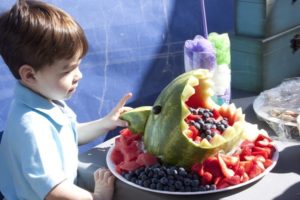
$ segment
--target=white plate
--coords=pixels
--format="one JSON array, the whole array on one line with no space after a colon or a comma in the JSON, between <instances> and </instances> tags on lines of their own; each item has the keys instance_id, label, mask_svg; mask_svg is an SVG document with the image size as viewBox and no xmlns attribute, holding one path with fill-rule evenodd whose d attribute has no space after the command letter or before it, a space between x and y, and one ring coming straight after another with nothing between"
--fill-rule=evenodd
<instances>
[{"instance_id":1,"label":"white plate","mask_svg":"<svg viewBox=\"0 0 300 200\"><path fill-rule=\"evenodd\" d=\"M154 190L149 188L143 187L127 180L122 176L115 170L115 165L110 159L112 151L114 147L114 145L113 144L108 151L106 158L107 165L111 172L120 180L127 184L139 189L156 193L166 194L175 195L194 195L205 194L214 193L231 190L234 189L247 185L260 179L270 172L275 166L278 160L279 154L278 150L276 147L272 159L273 163L262 173L246 182L236 185L221 189L212 190L206 191L186 192L174 192L170 191Z\"/></svg>"}]
</instances>

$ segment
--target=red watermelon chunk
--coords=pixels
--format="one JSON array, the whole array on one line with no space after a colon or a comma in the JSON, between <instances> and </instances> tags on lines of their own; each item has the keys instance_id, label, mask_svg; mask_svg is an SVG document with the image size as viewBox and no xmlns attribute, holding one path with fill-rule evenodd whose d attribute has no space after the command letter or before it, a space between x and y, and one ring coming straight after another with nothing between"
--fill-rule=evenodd
<instances>
[{"instance_id":1,"label":"red watermelon chunk","mask_svg":"<svg viewBox=\"0 0 300 200\"><path fill-rule=\"evenodd\" d=\"M123 155L118 149L114 148L112 151L111 155L111 159L115 165L117 165L123 161L124 160L124 156Z\"/></svg>"},{"instance_id":2,"label":"red watermelon chunk","mask_svg":"<svg viewBox=\"0 0 300 200\"><path fill-rule=\"evenodd\" d=\"M121 170L128 172L133 171L142 166L140 165L134 160L132 161L125 161L121 162L118 166Z\"/></svg>"},{"instance_id":3,"label":"red watermelon chunk","mask_svg":"<svg viewBox=\"0 0 300 200\"><path fill-rule=\"evenodd\" d=\"M150 166L158 163L158 161L156 157L151 154L147 153L142 153L140 154L139 154L136 161L139 165L144 166Z\"/></svg>"},{"instance_id":4,"label":"red watermelon chunk","mask_svg":"<svg viewBox=\"0 0 300 200\"><path fill-rule=\"evenodd\" d=\"M124 129L120 132L120 137L116 138L115 141L115 146L111 153L111 159L116 166L116 170L119 174L123 171L129 172L130 171L136 170L137 168L145 166L149 166L157 163L158 161L156 157L148 153L144 153L142 149L141 139L140 135L133 134L128 128Z\"/></svg>"}]
</instances>

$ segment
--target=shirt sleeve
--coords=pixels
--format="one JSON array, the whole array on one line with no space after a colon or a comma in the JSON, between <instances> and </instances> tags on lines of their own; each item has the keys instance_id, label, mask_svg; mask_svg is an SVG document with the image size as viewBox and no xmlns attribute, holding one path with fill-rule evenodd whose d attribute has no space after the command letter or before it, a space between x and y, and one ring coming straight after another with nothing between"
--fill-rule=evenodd
<instances>
[{"instance_id":1,"label":"shirt sleeve","mask_svg":"<svg viewBox=\"0 0 300 200\"><path fill-rule=\"evenodd\" d=\"M18 148L22 148L22 151L17 151L19 158L22 172L24 175L26 180L31 187L37 194L41 199L44 199L51 189L66 179L66 176L63 169L63 163L60 152L60 144L58 135L59 133L55 126L45 119L41 117L42 118L35 118L33 124L31 120L23 121L22 124L26 127L23 131L23 134L20 134L20 138L16 138L19 140L19 144L23 144Z\"/></svg>"}]
</instances>

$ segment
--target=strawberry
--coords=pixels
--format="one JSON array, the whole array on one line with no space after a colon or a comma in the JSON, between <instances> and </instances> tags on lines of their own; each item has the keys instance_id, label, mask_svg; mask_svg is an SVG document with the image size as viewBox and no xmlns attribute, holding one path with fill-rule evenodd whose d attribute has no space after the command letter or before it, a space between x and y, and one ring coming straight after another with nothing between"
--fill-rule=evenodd
<instances>
[{"instance_id":1,"label":"strawberry","mask_svg":"<svg viewBox=\"0 0 300 200\"><path fill-rule=\"evenodd\" d=\"M220 181L219 182L217 185L217 188L220 189L225 188L231 186L223 179Z\"/></svg>"},{"instance_id":2,"label":"strawberry","mask_svg":"<svg viewBox=\"0 0 300 200\"><path fill-rule=\"evenodd\" d=\"M222 173L218 159L215 157L208 157L203 163L203 170L206 172L208 172L212 174L214 178L215 177L221 177L222 175Z\"/></svg>"},{"instance_id":3,"label":"strawberry","mask_svg":"<svg viewBox=\"0 0 300 200\"><path fill-rule=\"evenodd\" d=\"M263 171L257 163L254 163L248 174L249 178L251 179L262 173Z\"/></svg>"},{"instance_id":4,"label":"strawberry","mask_svg":"<svg viewBox=\"0 0 300 200\"><path fill-rule=\"evenodd\" d=\"M245 173L249 173L252 168L253 164L253 161L251 160L249 161L240 161L239 165L241 165L239 167L243 169L245 172Z\"/></svg>"},{"instance_id":5,"label":"strawberry","mask_svg":"<svg viewBox=\"0 0 300 200\"><path fill-rule=\"evenodd\" d=\"M212 174L208 172L204 172L202 178L202 184L204 185L211 184L213 179L213 175Z\"/></svg>"},{"instance_id":6,"label":"strawberry","mask_svg":"<svg viewBox=\"0 0 300 200\"><path fill-rule=\"evenodd\" d=\"M236 185L240 183L240 181L241 177L237 175L232 175L234 176L224 178L224 182L225 181L230 185Z\"/></svg>"},{"instance_id":7,"label":"strawberry","mask_svg":"<svg viewBox=\"0 0 300 200\"><path fill-rule=\"evenodd\" d=\"M270 159L265 159L267 160L263 163L265 168L267 168L273 164L273 161Z\"/></svg>"},{"instance_id":8,"label":"strawberry","mask_svg":"<svg viewBox=\"0 0 300 200\"><path fill-rule=\"evenodd\" d=\"M245 171L240 177L240 181L241 183L245 182L249 180L249 177L247 173Z\"/></svg>"},{"instance_id":9,"label":"strawberry","mask_svg":"<svg viewBox=\"0 0 300 200\"><path fill-rule=\"evenodd\" d=\"M232 169L228 168L225 162L222 158L221 154L219 152L218 157L218 159L220 166L222 172L225 177L230 177L234 175L235 173Z\"/></svg>"}]
</instances>

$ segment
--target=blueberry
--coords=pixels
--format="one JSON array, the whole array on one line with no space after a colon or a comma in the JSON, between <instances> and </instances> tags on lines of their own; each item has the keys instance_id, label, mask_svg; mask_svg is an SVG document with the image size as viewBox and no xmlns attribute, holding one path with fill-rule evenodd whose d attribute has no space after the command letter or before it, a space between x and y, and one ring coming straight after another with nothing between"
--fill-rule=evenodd
<instances>
[{"instance_id":1,"label":"blueberry","mask_svg":"<svg viewBox=\"0 0 300 200\"><path fill-rule=\"evenodd\" d=\"M156 189L159 190L163 190L163 185L161 183L157 183L156 185Z\"/></svg>"},{"instance_id":2,"label":"blueberry","mask_svg":"<svg viewBox=\"0 0 300 200\"><path fill-rule=\"evenodd\" d=\"M139 177L141 180L145 180L149 178L146 176L148 175L144 174Z\"/></svg>"},{"instance_id":3,"label":"blueberry","mask_svg":"<svg viewBox=\"0 0 300 200\"><path fill-rule=\"evenodd\" d=\"M211 135L212 131L210 130L206 130L205 133L207 135Z\"/></svg>"},{"instance_id":4,"label":"blueberry","mask_svg":"<svg viewBox=\"0 0 300 200\"><path fill-rule=\"evenodd\" d=\"M156 184L157 183L160 181L156 178L153 178L152 177L151 182Z\"/></svg>"},{"instance_id":5,"label":"blueberry","mask_svg":"<svg viewBox=\"0 0 300 200\"><path fill-rule=\"evenodd\" d=\"M194 125L196 129L201 130L201 125L199 123L195 122Z\"/></svg>"},{"instance_id":6,"label":"blueberry","mask_svg":"<svg viewBox=\"0 0 300 200\"><path fill-rule=\"evenodd\" d=\"M189 107L190 112L193 114L197 114L197 110L191 107Z\"/></svg>"},{"instance_id":7,"label":"blueberry","mask_svg":"<svg viewBox=\"0 0 300 200\"><path fill-rule=\"evenodd\" d=\"M191 180L188 178L184 178L184 185L187 186L191 185Z\"/></svg>"},{"instance_id":8,"label":"blueberry","mask_svg":"<svg viewBox=\"0 0 300 200\"><path fill-rule=\"evenodd\" d=\"M202 139L206 138L206 135L203 131L200 135L200 136Z\"/></svg>"},{"instance_id":9,"label":"blueberry","mask_svg":"<svg viewBox=\"0 0 300 200\"><path fill-rule=\"evenodd\" d=\"M136 183L137 184L141 186L143 186L143 181L141 180L137 180Z\"/></svg>"},{"instance_id":10,"label":"blueberry","mask_svg":"<svg viewBox=\"0 0 300 200\"><path fill-rule=\"evenodd\" d=\"M211 184L213 185L210 185L210 190L216 190L217 188L215 184Z\"/></svg>"},{"instance_id":11,"label":"blueberry","mask_svg":"<svg viewBox=\"0 0 300 200\"><path fill-rule=\"evenodd\" d=\"M206 191L210 190L210 185L207 184L204 186Z\"/></svg>"},{"instance_id":12,"label":"blueberry","mask_svg":"<svg viewBox=\"0 0 300 200\"><path fill-rule=\"evenodd\" d=\"M181 181L177 180L175 183L175 185L176 189L180 189L183 185Z\"/></svg>"},{"instance_id":13,"label":"blueberry","mask_svg":"<svg viewBox=\"0 0 300 200\"><path fill-rule=\"evenodd\" d=\"M212 138L211 135L207 135L206 138L209 142Z\"/></svg>"},{"instance_id":14,"label":"blueberry","mask_svg":"<svg viewBox=\"0 0 300 200\"><path fill-rule=\"evenodd\" d=\"M201 191L206 191L206 187L202 185L200 186L199 186L198 190Z\"/></svg>"},{"instance_id":15,"label":"blueberry","mask_svg":"<svg viewBox=\"0 0 300 200\"><path fill-rule=\"evenodd\" d=\"M150 182L149 180L145 180L143 183L144 188L145 187L149 187L151 183Z\"/></svg>"},{"instance_id":16,"label":"blueberry","mask_svg":"<svg viewBox=\"0 0 300 200\"><path fill-rule=\"evenodd\" d=\"M160 183L164 184L162 185L167 185L168 183L168 179L166 177L162 177L160 180Z\"/></svg>"},{"instance_id":17,"label":"blueberry","mask_svg":"<svg viewBox=\"0 0 300 200\"><path fill-rule=\"evenodd\" d=\"M151 183L149 187L151 188L149 189L156 189L156 184L155 183Z\"/></svg>"},{"instance_id":18,"label":"blueberry","mask_svg":"<svg viewBox=\"0 0 300 200\"><path fill-rule=\"evenodd\" d=\"M126 180L130 180L132 178L132 174L130 173L128 173L124 175L124 177Z\"/></svg>"},{"instance_id":19,"label":"blueberry","mask_svg":"<svg viewBox=\"0 0 300 200\"><path fill-rule=\"evenodd\" d=\"M167 176L168 180L174 180L176 178L172 175L169 175Z\"/></svg>"},{"instance_id":20,"label":"blueberry","mask_svg":"<svg viewBox=\"0 0 300 200\"><path fill-rule=\"evenodd\" d=\"M137 178L133 177L133 179L132 177L130 181L134 183L137 181Z\"/></svg>"},{"instance_id":21,"label":"blueberry","mask_svg":"<svg viewBox=\"0 0 300 200\"><path fill-rule=\"evenodd\" d=\"M169 188L166 184L163 188L164 191L169 191Z\"/></svg>"},{"instance_id":22,"label":"blueberry","mask_svg":"<svg viewBox=\"0 0 300 200\"><path fill-rule=\"evenodd\" d=\"M148 171L148 177L151 178L152 178L154 174L152 170L150 171Z\"/></svg>"},{"instance_id":23,"label":"blueberry","mask_svg":"<svg viewBox=\"0 0 300 200\"><path fill-rule=\"evenodd\" d=\"M189 186L185 186L184 189L185 192L191 192L192 190L193 189Z\"/></svg>"},{"instance_id":24,"label":"blueberry","mask_svg":"<svg viewBox=\"0 0 300 200\"><path fill-rule=\"evenodd\" d=\"M165 177L166 176L166 172L162 170L161 169L158 173L159 176L161 177Z\"/></svg>"},{"instance_id":25,"label":"blueberry","mask_svg":"<svg viewBox=\"0 0 300 200\"><path fill-rule=\"evenodd\" d=\"M187 174L186 170L182 167L181 166L178 170L178 174L182 176L187 176Z\"/></svg>"},{"instance_id":26,"label":"blueberry","mask_svg":"<svg viewBox=\"0 0 300 200\"><path fill-rule=\"evenodd\" d=\"M176 191L176 190L175 186L171 185L169 185L169 191Z\"/></svg>"},{"instance_id":27,"label":"blueberry","mask_svg":"<svg viewBox=\"0 0 300 200\"><path fill-rule=\"evenodd\" d=\"M216 124L212 124L211 129L216 129L217 128Z\"/></svg>"},{"instance_id":28,"label":"blueberry","mask_svg":"<svg viewBox=\"0 0 300 200\"><path fill-rule=\"evenodd\" d=\"M172 174L173 175L177 175L178 173L177 169L173 169L171 170Z\"/></svg>"},{"instance_id":29,"label":"blueberry","mask_svg":"<svg viewBox=\"0 0 300 200\"><path fill-rule=\"evenodd\" d=\"M199 184L199 180L192 180L191 183L192 188L193 187L197 187Z\"/></svg>"},{"instance_id":30,"label":"blueberry","mask_svg":"<svg viewBox=\"0 0 300 200\"><path fill-rule=\"evenodd\" d=\"M174 186L175 182L174 180L168 180L168 186Z\"/></svg>"},{"instance_id":31,"label":"blueberry","mask_svg":"<svg viewBox=\"0 0 300 200\"><path fill-rule=\"evenodd\" d=\"M203 114L204 118L209 118L210 117L209 113L205 113Z\"/></svg>"}]
</instances>

